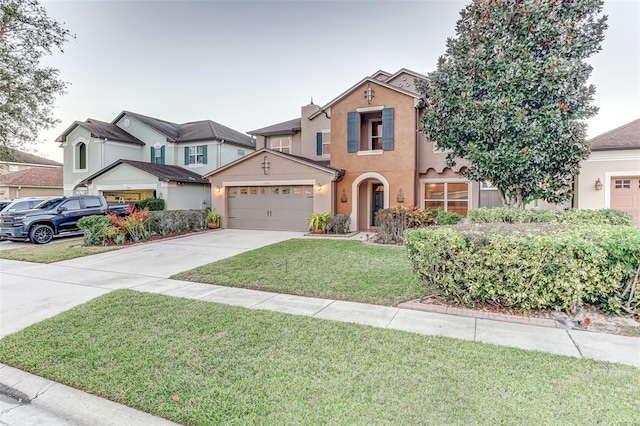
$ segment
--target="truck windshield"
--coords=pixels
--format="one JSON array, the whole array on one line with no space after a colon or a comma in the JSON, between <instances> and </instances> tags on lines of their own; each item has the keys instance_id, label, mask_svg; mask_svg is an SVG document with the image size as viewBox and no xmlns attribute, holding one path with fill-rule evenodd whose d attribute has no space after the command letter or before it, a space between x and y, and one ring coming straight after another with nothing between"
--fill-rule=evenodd
<instances>
[{"instance_id":1,"label":"truck windshield","mask_svg":"<svg viewBox=\"0 0 640 426\"><path fill-rule=\"evenodd\" d=\"M37 209L41 209L48 210L55 209L61 202L65 200L65 198L54 198L47 200L34 207Z\"/></svg>"}]
</instances>

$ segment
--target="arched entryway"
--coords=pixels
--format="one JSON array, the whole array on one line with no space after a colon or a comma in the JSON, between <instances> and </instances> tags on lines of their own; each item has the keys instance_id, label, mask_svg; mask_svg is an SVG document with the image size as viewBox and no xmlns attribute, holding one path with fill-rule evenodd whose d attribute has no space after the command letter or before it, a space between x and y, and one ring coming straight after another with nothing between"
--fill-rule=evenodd
<instances>
[{"instance_id":1,"label":"arched entryway","mask_svg":"<svg viewBox=\"0 0 640 426\"><path fill-rule=\"evenodd\" d=\"M360 176L352 183L352 195L353 203L351 217L352 228L355 230L364 230L372 228L374 225L375 213L380 209L389 207L389 183L381 174L370 172Z\"/></svg>"}]
</instances>

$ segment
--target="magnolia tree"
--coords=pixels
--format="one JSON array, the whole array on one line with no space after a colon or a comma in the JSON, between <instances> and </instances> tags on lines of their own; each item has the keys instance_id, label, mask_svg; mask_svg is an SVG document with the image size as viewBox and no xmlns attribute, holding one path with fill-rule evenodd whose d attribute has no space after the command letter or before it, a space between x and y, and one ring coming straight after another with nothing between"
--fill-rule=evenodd
<instances>
[{"instance_id":1,"label":"magnolia tree","mask_svg":"<svg viewBox=\"0 0 640 426\"><path fill-rule=\"evenodd\" d=\"M595 87L586 83L593 68L584 61L600 50L607 16L600 16L603 0L474 0L462 12L456 27L456 37L448 39L446 53L439 58L437 69L417 85L427 102L421 123L428 140L437 143L439 148L448 152L447 163L453 167L456 158L465 158L469 164L466 175L469 180L487 182L499 189L505 206L520 207L533 200L542 199L554 203L569 201L572 191L572 177L578 173L580 161L587 158L589 151L584 120L596 114L598 109L592 105Z\"/></svg>"},{"instance_id":2,"label":"magnolia tree","mask_svg":"<svg viewBox=\"0 0 640 426\"><path fill-rule=\"evenodd\" d=\"M44 8L35 0L0 0L0 147L19 147L36 140L38 131L52 126L58 122L52 115L52 109L55 96L64 93L66 84L59 79L59 70L41 66L40 61L43 56L52 54L52 50L56 48L62 51L61 47L72 35L56 21L48 17Z\"/></svg>"}]
</instances>

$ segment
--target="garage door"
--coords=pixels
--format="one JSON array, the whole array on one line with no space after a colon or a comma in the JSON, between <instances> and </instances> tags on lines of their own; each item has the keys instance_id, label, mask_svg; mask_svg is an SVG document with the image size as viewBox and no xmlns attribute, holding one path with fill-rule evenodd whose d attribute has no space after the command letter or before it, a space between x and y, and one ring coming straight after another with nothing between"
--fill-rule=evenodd
<instances>
[{"instance_id":1,"label":"garage door","mask_svg":"<svg viewBox=\"0 0 640 426\"><path fill-rule=\"evenodd\" d=\"M235 229L276 230L291 231L308 231L308 219L313 210L313 187L309 185L280 185L278 186L251 186L229 187L227 191L228 217L228 227Z\"/></svg>"},{"instance_id":2,"label":"garage door","mask_svg":"<svg viewBox=\"0 0 640 426\"><path fill-rule=\"evenodd\" d=\"M628 212L633 215L637 226L640 227L640 177L614 177L611 181L611 208Z\"/></svg>"}]
</instances>

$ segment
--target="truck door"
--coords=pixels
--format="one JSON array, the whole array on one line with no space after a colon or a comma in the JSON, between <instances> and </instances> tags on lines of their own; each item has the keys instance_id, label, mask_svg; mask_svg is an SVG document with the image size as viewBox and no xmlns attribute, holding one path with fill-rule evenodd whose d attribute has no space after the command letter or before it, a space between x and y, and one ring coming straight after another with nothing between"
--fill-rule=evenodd
<instances>
[{"instance_id":1,"label":"truck door","mask_svg":"<svg viewBox=\"0 0 640 426\"><path fill-rule=\"evenodd\" d=\"M58 208L58 214L56 219L58 231L58 233L64 232L68 232L77 230L77 222L83 215L83 210L79 199L70 199L61 204Z\"/></svg>"}]
</instances>

